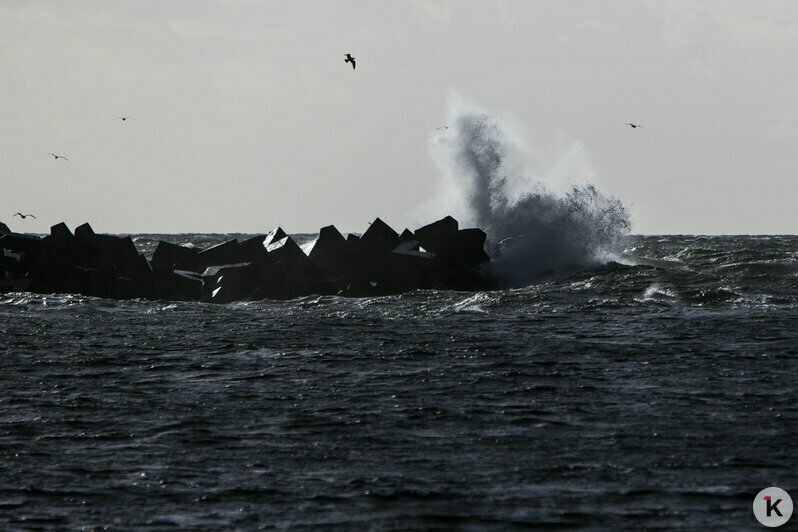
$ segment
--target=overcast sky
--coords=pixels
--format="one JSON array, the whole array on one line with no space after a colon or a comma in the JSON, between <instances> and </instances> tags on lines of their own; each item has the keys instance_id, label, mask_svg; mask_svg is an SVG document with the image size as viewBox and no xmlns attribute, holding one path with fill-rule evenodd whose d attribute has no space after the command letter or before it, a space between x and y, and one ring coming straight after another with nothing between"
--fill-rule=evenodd
<instances>
[{"instance_id":1,"label":"overcast sky","mask_svg":"<svg viewBox=\"0 0 798 532\"><path fill-rule=\"evenodd\" d=\"M311 1L217 0L0 0L0 219L20 231L43 231L62 219L72 226L88 221L103 232L264 231L278 224L292 232L313 231L332 222L344 230L363 230L376 215L399 228L417 222L418 207L434 194L442 178L430 155L429 139L444 122L453 93L513 116L524 129L530 152L550 166L576 145L597 185L630 206L634 233L797 233L798 225L798 1L499 0ZM38 220L11 219L17 210L36 213ZM358 58L356 72L342 60L346 51ZM47 152L63 154L71 161L54 160ZM646 126L635 131L623 124L632 121ZM119 115L133 115L133 121L114 121Z\"/></svg>"}]
</instances>

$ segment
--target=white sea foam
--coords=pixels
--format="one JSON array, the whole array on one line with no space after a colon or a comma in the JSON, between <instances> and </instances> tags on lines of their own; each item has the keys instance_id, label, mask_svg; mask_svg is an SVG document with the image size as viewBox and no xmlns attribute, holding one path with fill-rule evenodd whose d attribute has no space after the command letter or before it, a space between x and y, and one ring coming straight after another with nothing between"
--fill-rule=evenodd
<instances>
[{"instance_id":1,"label":"white sea foam","mask_svg":"<svg viewBox=\"0 0 798 532\"><path fill-rule=\"evenodd\" d=\"M645 289L642 298L638 301L650 301L664 299L677 299L678 297L677 293L672 288L664 287L658 283L654 283Z\"/></svg>"},{"instance_id":2,"label":"white sea foam","mask_svg":"<svg viewBox=\"0 0 798 532\"><path fill-rule=\"evenodd\" d=\"M574 267L581 267L609 261L618 238L630 230L630 217L621 201L605 194L589 182L589 163L581 145L575 144L562 153L553 165L533 164L524 141L524 134L511 118L503 114L483 110L456 97L449 108L448 129L437 132L431 140L431 151L443 174L444 184L438 196L427 208L429 212L451 212L463 225L480 227L489 234L493 273L504 285L511 287L526 286L547 273Z\"/></svg>"}]
</instances>

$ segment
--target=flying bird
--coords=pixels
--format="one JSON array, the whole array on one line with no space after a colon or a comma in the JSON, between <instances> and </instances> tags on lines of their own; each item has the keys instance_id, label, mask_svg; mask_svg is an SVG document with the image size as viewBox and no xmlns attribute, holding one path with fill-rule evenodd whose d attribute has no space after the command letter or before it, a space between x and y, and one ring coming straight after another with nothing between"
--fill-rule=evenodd
<instances>
[{"instance_id":1,"label":"flying bird","mask_svg":"<svg viewBox=\"0 0 798 532\"><path fill-rule=\"evenodd\" d=\"M441 126L435 129L437 130L435 131L443 129L447 130L450 128L447 126Z\"/></svg>"},{"instance_id":2,"label":"flying bird","mask_svg":"<svg viewBox=\"0 0 798 532\"><path fill-rule=\"evenodd\" d=\"M36 219L36 216L32 214L23 214L19 212L17 212L11 217L15 216L19 216L23 220L28 217L32 217L32 218Z\"/></svg>"},{"instance_id":3,"label":"flying bird","mask_svg":"<svg viewBox=\"0 0 798 532\"><path fill-rule=\"evenodd\" d=\"M639 124L629 123L625 124L628 125L632 128L642 128L643 126Z\"/></svg>"},{"instance_id":4,"label":"flying bird","mask_svg":"<svg viewBox=\"0 0 798 532\"><path fill-rule=\"evenodd\" d=\"M119 116L121 117L116 117L115 120L118 120L125 121L129 119L133 119L133 117L131 116Z\"/></svg>"},{"instance_id":5,"label":"flying bird","mask_svg":"<svg viewBox=\"0 0 798 532\"><path fill-rule=\"evenodd\" d=\"M58 155L53 153L49 153L49 155L53 156L55 160L62 159L66 160L64 161L69 161L69 159L61 155Z\"/></svg>"},{"instance_id":6,"label":"flying bird","mask_svg":"<svg viewBox=\"0 0 798 532\"><path fill-rule=\"evenodd\" d=\"M353 68L353 71L356 67L356 62L354 57L349 53L347 53L345 57L345 63L351 63Z\"/></svg>"}]
</instances>

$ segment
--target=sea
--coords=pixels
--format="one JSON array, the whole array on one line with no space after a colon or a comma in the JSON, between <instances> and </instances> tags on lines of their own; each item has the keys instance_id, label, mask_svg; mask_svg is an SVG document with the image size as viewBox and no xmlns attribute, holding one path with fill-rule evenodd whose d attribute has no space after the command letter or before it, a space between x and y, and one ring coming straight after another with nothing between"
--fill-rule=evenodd
<instances>
[{"instance_id":1,"label":"sea","mask_svg":"<svg viewBox=\"0 0 798 532\"><path fill-rule=\"evenodd\" d=\"M141 300L115 301L72 295L0 294L0 530L245 530L268 529L383 530L646 529L757 530L751 506L758 491L775 485L798 497L798 236L625 236L616 256L595 265L548 272L524 288L480 292L416 291L396 296L364 298L313 296L293 300L216 304ZM150 254L159 239L202 248L238 235L133 235L141 251ZM311 244L314 235L297 235L302 244ZM798 516L783 528L796 530Z\"/></svg>"}]
</instances>

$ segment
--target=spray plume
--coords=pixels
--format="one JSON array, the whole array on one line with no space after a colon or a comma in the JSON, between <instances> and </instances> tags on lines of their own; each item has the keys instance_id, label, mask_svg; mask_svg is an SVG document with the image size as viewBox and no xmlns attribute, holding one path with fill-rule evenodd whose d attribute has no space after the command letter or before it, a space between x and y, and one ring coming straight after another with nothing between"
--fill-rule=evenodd
<instances>
[{"instance_id":1,"label":"spray plume","mask_svg":"<svg viewBox=\"0 0 798 532\"><path fill-rule=\"evenodd\" d=\"M620 237L630 231L630 220L622 201L604 194L590 183L571 184L560 192L554 192L551 181L533 177L541 171L530 168L530 160L518 129L508 117L482 110L458 100L451 107L447 130L432 137L431 144L433 157L441 168L446 182L433 208L452 212L465 224L482 228L489 234L492 257L492 274L505 287L526 286L545 275L570 268L591 266L608 260L612 249ZM573 148L565 158L573 158ZM558 164L560 169L570 164Z\"/></svg>"}]
</instances>

